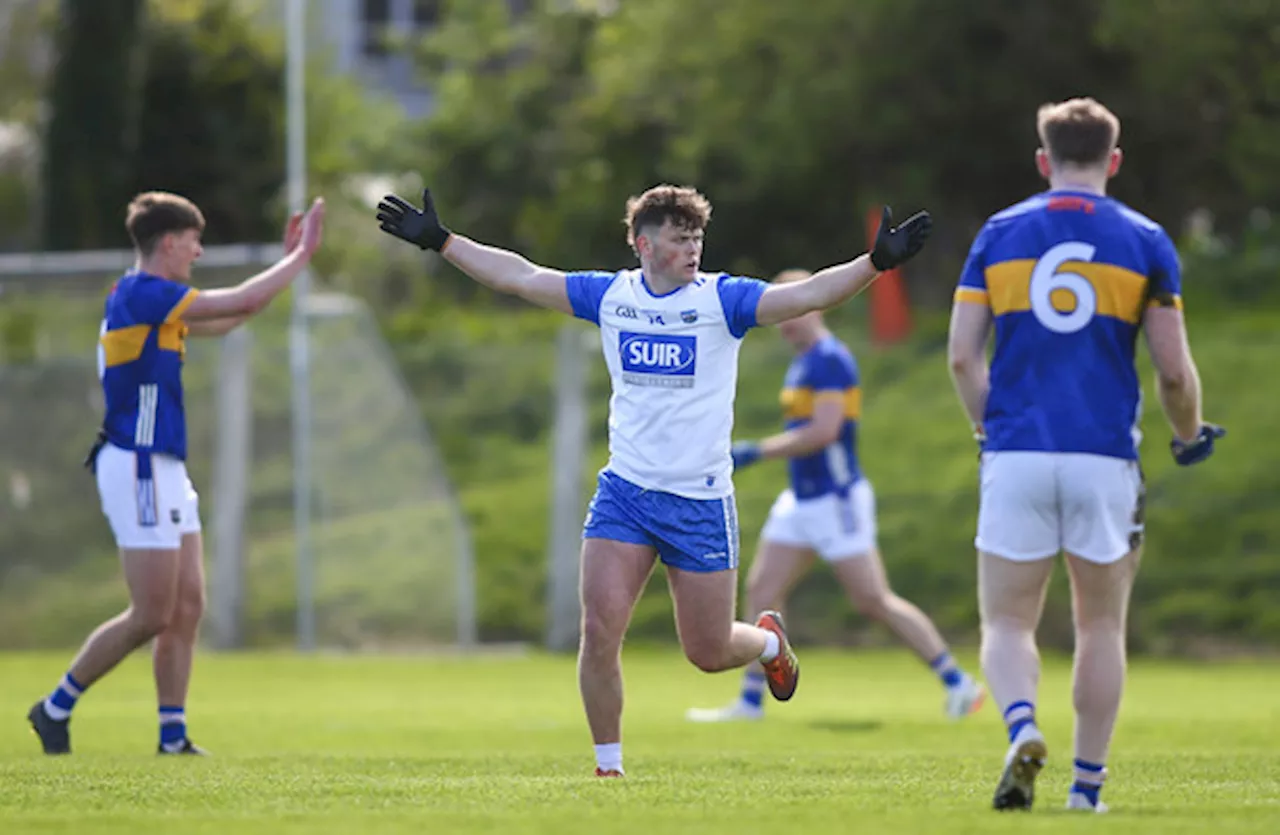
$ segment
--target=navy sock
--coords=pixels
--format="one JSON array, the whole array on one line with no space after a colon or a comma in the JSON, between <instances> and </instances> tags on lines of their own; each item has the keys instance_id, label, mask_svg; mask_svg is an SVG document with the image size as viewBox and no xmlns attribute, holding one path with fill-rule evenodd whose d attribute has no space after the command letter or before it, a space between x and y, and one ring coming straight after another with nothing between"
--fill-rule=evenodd
<instances>
[{"instance_id":1,"label":"navy sock","mask_svg":"<svg viewBox=\"0 0 1280 835\"><path fill-rule=\"evenodd\" d=\"M1007 724L1009 742L1013 743L1020 731L1028 725L1035 726L1035 708L1031 702L1023 700L1015 702L1006 708L1003 715L1004 719Z\"/></svg>"},{"instance_id":2,"label":"navy sock","mask_svg":"<svg viewBox=\"0 0 1280 835\"><path fill-rule=\"evenodd\" d=\"M1088 762L1078 758L1074 760L1075 774L1075 780L1070 790L1073 793L1079 793L1086 797L1092 805L1097 806L1106 771L1104 764Z\"/></svg>"},{"instance_id":3,"label":"navy sock","mask_svg":"<svg viewBox=\"0 0 1280 835\"><path fill-rule=\"evenodd\" d=\"M939 677L944 685L949 688L959 685L963 680L964 675L949 651L945 651L929 662L929 666Z\"/></svg>"},{"instance_id":4,"label":"navy sock","mask_svg":"<svg viewBox=\"0 0 1280 835\"><path fill-rule=\"evenodd\" d=\"M160 734L160 745L167 747L174 747L186 739L187 732L185 720L185 711L183 706L159 706Z\"/></svg>"},{"instance_id":5,"label":"navy sock","mask_svg":"<svg viewBox=\"0 0 1280 835\"><path fill-rule=\"evenodd\" d=\"M44 706L45 711L53 720L63 721L68 719L79 698L86 689L68 671L57 687L46 700Z\"/></svg>"},{"instance_id":6,"label":"navy sock","mask_svg":"<svg viewBox=\"0 0 1280 835\"><path fill-rule=\"evenodd\" d=\"M756 708L761 707L766 680L762 672L751 670L744 675L740 698L742 702Z\"/></svg>"}]
</instances>

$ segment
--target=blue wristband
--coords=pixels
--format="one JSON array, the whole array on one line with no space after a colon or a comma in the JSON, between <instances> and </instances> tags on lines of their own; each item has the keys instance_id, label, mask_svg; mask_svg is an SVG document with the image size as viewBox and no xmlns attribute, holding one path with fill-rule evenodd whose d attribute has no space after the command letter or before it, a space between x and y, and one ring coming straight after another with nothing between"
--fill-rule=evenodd
<instances>
[{"instance_id":1,"label":"blue wristband","mask_svg":"<svg viewBox=\"0 0 1280 835\"><path fill-rule=\"evenodd\" d=\"M760 460L761 456L761 448L756 442L735 442L731 449L734 470L740 470Z\"/></svg>"}]
</instances>

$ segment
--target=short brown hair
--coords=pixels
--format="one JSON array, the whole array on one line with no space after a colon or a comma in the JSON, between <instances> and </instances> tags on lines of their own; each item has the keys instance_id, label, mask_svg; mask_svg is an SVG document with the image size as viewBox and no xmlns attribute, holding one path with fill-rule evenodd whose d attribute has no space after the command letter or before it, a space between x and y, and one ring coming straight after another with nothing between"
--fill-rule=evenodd
<instances>
[{"instance_id":1,"label":"short brown hair","mask_svg":"<svg viewBox=\"0 0 1280 835\"><path fill-rule=\"evenodd\" d=\"M205 220L200 210L193 202L179 195L160 191L139 193L128 205L125 226L136 248L144 255L149 255L164 235L193 229L202 232L205 227Z\"/></svg>"},{"instance_id":2,"label":"short brown hair","mask_svg":"<svg viewBox=\"0 0 1280 835\"><path fill-rule=\"evenodd\" d=\"M1106 107L1091 97L1085 97L1041 105L1037 115L1037 130L1042 146L1054 162L1089 165L1101 163L1117 145L1120 132L1120 120Z\"/></svg>"},{"instance_id":3,"label":"short brown hair","mask_svg":"<svg viewBox=\"0 0 1280 835\"><path fill-rule=\"evenodd\" d=\"M694 188L665 185L653 186L638 197L633 196L627 200L624 222L627 228L627 242L634 250L640 229L650 226L661 226L668 220L678 227L694 231L702 231L708 225L712 211L710 202Z\"/></svg>"}]
</instances>

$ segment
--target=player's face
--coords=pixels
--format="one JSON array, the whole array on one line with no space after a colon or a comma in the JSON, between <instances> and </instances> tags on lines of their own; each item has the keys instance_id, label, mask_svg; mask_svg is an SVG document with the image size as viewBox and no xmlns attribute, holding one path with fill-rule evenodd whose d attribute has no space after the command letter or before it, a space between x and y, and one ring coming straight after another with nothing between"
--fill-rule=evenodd
<instances>
[{"instance_id":1,"label":"player's face","mask_svg":"<svg viewBox=\"0 0 1280 835\"><path fill-rule=\"evenodd\" d=\"M191 281L192 264L201 256L203 251L200 231L195 229L190 229L177 233L173 233L167 237L166 244L169 248L168 257L170 264L171 277L175 280L186 281Z\"/></svg>"},{"instance_id":2,"label":"player's face","mask_svg":"<svg viewBox=\"0 0 1280 835\"><path fill-rule=\"evenodd\" d=\"M648 242L650 269L666 278L679 283L689 283L695 279L699 268L703 246L704 234L702 230L694 230L675 225L668 219L654 234L643 236Z\"/></svg>"}]
</instances>

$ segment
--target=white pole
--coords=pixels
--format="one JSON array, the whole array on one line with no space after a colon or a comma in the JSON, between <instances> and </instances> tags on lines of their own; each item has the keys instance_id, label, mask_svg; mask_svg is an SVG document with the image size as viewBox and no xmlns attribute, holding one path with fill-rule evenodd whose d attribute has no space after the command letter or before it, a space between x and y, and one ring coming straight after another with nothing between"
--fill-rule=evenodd
<instances>
[{"instance_id":1,"label":"white pole","mask_svg":"<svg viewBox=\"0 0 1280 835\"><path fill-rule=\"evenodd\" d=\"M214 645L221 649L233 649L243 646L244 584L244 540L252 440L252 390L251 379L252 333L246 325L231 330L221 341L216 382L216 413L218 418L212 476L214 548L212 566L209 618Z\"/></svg>"},{"instance_id":2,"label":"white pole","mask_svg":"<svg viewBox=\"0 0 1280 835\"><path fill-rule=\"evenodd\" d=\"M310 536L311 486L310 447L309 350L306 310L310 279L309 271L305 271L294 281L290 336L290 362L292 385L292 433L294 464L294 496L297 604L296 638L299 650L308 651L315 648L313 569ZM306 128L304 103L305 63L305 15L304 0L285 0L286 22L286 163L288 204L291 212L304 210L306 191Z\"/></svg>"},{"instance_id":3,"label":"white pole","mask_svg":"<svg viewBox=\"0 0 1280 835\"><path fill-rule=\"evenodd\" d=\"M575 649L579 640L580 607L578 593L579 555L581 539L582 499L582 483L588 433L586 397L587 371L583 332L576 325L566 323L557 336L555 404L551 442L552 482L551 518L548 544L547 629L545 640L548 650L563 651Z\"/></svg>"}]
</instances>

